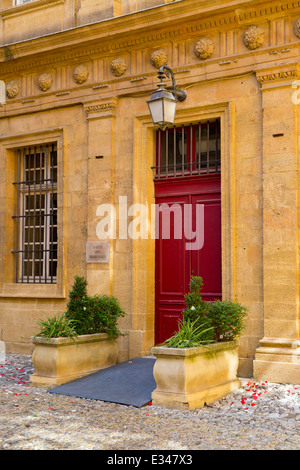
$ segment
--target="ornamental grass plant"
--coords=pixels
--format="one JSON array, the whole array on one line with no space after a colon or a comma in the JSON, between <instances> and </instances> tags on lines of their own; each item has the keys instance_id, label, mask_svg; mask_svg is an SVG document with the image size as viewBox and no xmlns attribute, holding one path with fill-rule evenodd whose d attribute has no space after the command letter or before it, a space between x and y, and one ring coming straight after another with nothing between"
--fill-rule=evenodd
<instances>
[{"instance_id":1,"label":"ornamental grass plant","mask_svg":"<svg viewBox=\"0 0 300 470\"><path fill-rule=\"evenodd\" d=\"M39 325L40 329L38 334L35 336L40 336L48 339L52 338L65 337L73 339L77 336L74 321L65 317L65 315L61 316L58 313L58 317L49 317L45 320L40 320Z\"/></svg>"},{"instance_id":2,"label":"ornamental grass plant","mask_svg":"<svg viewBox=\"0 0 300 470\"><path fill-rule=\"evenodd\" d=\"M165 341L164 345L170 348L183 348L196 347L208 344L212 342L213 334L213 328L206 328L201 324L197 324L197 322L192 322L190 319L179 321L179 327L178 331L174 333L172 337Z\"/></svg>"}]
</instances>

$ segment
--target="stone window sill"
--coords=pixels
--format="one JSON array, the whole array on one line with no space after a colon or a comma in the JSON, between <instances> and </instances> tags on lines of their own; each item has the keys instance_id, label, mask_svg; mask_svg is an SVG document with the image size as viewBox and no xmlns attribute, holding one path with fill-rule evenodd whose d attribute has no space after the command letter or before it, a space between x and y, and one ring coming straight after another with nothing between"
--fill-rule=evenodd
<instances>
[{"instance_id":1,"label":"stone window sill","mask_svg":"<svg viewBox=\"0 0 300 470\"><path fill-rule=\"evenodd\" d=\"M44 299L48 298L58 299L62 299L66 298L63 286L58 284L33 284L5 283L1 292L0 293L0 298L6 297L7 298L33 298L37 299L39 298Z\"/></svg>"}]
</instances>

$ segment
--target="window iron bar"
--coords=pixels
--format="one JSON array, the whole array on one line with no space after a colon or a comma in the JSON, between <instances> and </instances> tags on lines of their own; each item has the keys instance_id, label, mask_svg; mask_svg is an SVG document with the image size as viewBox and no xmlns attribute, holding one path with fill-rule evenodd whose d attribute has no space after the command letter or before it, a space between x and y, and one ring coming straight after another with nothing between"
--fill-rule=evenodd
<instances>
[{"instance_id":1,"label":"window iron bar","mask_svg":"<svg viewBox=\"0 0 300 470\"><path fill-rule=\"evenodd\" d=\"M210 174L214 171L221 172L219 143L220 135L219 127L220 123L219 119L212 121L200 122L196 125L191 123L187 126L183 125L179 127L174 126L163 131L159 129L157 135L158 135L157 156L157 165L150 168L156 171L155 177L159 179L172 177L172 178L192 176L196 174L202 175L205 173Z\"/></svg>"},{"instance_id":2,"label":"window iron bar","mask_svg":"<svg viewBox=\"0 0 300 470\"><path fill-rule=\"evenodd\" d=\"M16 249L12 251L16 256L16 282L24 283L51 283L56 282L57 260L57 209L56 205L57 191L57 154L56 143L17 149L17 181L13 182L16 188L17 198L17 213L11 217L16 221Z\"/></svg>"}]
</instances>

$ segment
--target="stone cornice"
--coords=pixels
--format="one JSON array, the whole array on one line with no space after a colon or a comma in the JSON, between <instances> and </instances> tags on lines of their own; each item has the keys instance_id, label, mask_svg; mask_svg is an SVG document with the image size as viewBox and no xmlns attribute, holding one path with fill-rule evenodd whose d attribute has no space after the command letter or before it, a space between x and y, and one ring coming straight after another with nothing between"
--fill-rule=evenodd
<instances>
[{"instance_id":1,"label":"stone cornice","mask_svg":"<svg viewBox=\"0 0 300 470\"><path fill-rule=\"evenodd\" d=\"M195 20L199 17L205 22L205 16L203 12L194 16L191 22L181 20L180 25L166 19L161 20L162 27L157 30L153 29L153 16L140 12L126 16L126 22L121 24L121 17L100 23L14 44L1 49L3 61L0 56L0 75L6 82L8 99L6 109L12 112L19 104L23 108L60 99L70 103L82 98L87 92L91 95L101 92L101 97L110 93L109 87L113 86L116 95L145 92L153 87L153 76L156 72L157 66L150 61L154 53L166 49L169 64L175 73L184 70L190 73L180 78L185 84L199 83L203 78L208 79L220 78L220 71L222 67L222 77L255 71L258 80L265 89L268 83L298 76L297 60L298 56L299 40L293 30L293 25L300 16L300 1L282 4L273 4L265 7L264 11L257 9L255 14L267 15L271 7L274 14L284 14L288 19L287 10L290 5L294 18L284 22L285 30L281 32L281 36L289 38L288 46L281 43L275 34L278 29L277 15L271 27L271 21L260 22L256 21L253 35L253 22L241 25L242 17L233 24L224 20L233 12L236 16L236 10L228 10L228 2L210 2L210 9L226 5L227 11L218 19L224 21L224 29L215 30L214 23L210 21L211 32L205 31L206 37L201 29L204 24ZM195 46L202 37L213 38L214 47L208 57L200 57L195 52ZM255 39L256 30L264 29L264 41L256 41L255 46L248 47L244 40L246 31L251 30L250 40ZM186 53L180 66L173 58L177 46ZM116 74L111 66L117 61L123 64L123 69ZM260 2L249 1L238 4L251 6L255 3L258 9ZM182 7L191 4L191 0L176 3ZM132 22L137 31L127 30L127 25ZM79 32L87 31L87 37L80 34L81 42L78 38ZM52 44L60 39L61 45L57 48ZM92 112L108 112L100 108ZM287 65L275 66L278 61ZM48 50L43 53L43 48L46 43ZM92 116L91 110L86 109L87 113ZM243 13L246 22L250 19ZM190 10L186 9L184 14L188 15ZM232 30L237 30L238 34L232 34ZM20 49L25 55L21 58Z\"/></svg>"},{"instance_id":2,"label":"stone cornice","mask_svg":"<svg viewBox=\"0 0 300 470\"><path fill-rule=\"evenodd\" d=\"M0 66L5 62L4 71L20 70L47 64L53 64L95 54L111 53L130 48L144 48L146 44L157 43L184 37L202 36L210 31L234 29L238 29L254 22L258 23L268 20L272 17L278 17L288 14L300 14L300 0L294 1L288 1L283 4L279 2L259 2L251 0L240 2L212 2L204 1L199 3L203 6L195 11L195 2L191 0L186 2L176 2L150 9L59 32L46 35L42 37L5 45L0 48ZM30 59L30 63L26 62L26 58ZM40 57L35 59L36 54Z\"/></svg>"}]
</instances>

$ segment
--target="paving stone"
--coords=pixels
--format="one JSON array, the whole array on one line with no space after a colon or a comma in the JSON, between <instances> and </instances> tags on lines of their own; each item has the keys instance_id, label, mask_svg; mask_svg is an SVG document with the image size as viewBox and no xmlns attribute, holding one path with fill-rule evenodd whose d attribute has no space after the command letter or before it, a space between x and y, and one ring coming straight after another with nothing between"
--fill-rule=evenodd
<instances>
[{"instance_id":1,"label":"paving stone","mask_svg":"<svg viewBox=\"0 0 300 470\"><path fill-rule=\"evenodd\" d=\"M15 355L6 355L6 359L0 365L0 449L7 450L180 450L300 450L300 387L289 384L258 383L250 379L243 379L241 388L210 405L198 410L181 411L150 405L141 408L59 395L49 394L46 390L30 386L29 378L33 371L31 356Z\"/></svg>"}]
</instances>

